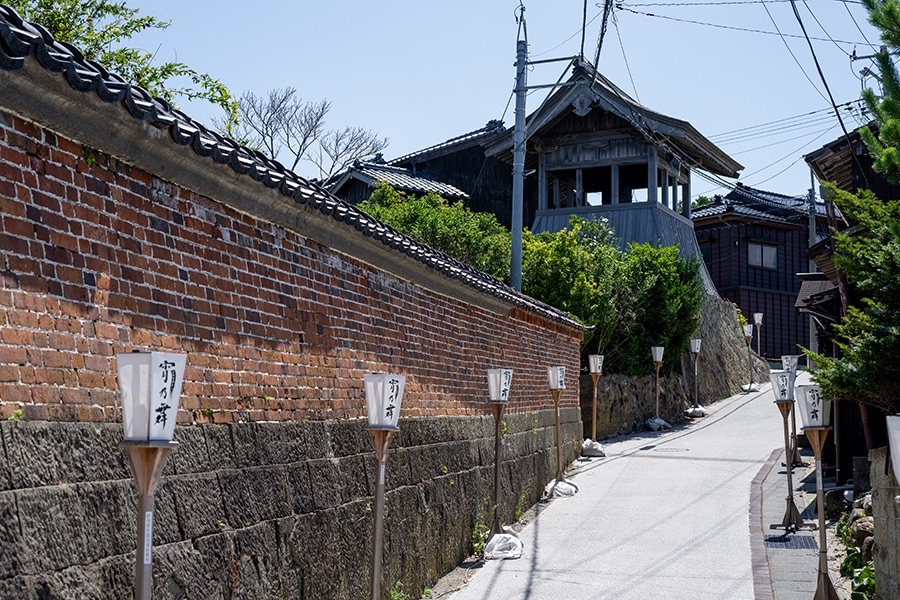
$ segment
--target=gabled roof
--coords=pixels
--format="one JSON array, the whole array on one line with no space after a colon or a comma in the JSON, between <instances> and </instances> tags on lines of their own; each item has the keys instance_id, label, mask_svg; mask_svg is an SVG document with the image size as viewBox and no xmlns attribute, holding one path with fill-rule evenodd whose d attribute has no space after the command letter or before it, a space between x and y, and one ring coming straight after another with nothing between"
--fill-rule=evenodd
<instances>
[{"instance_id":1,"label":"gabled roof","mask_svg":"<svg viewBox=\"0 0 900 600\"><path fill-rule=\"evenodd\" d=\"M698 168L723 177L736 178L743 167L701 134L688 122L673 118L654 111L636 102L587 62L582 59L574 59L572 76L560 88L551 94L538 110L527 117L526 136L531 137L552 126L570 112L582 115L596 108L609 112L626 121L649 142L655 144L661 151L668 152L679 158L692 168ZM512 129L485 146L487 155L500 155L512 152Z\"/></svg>"},{"instance_id":2,"label":"gabled roof","mask_svg":"<svg viewBox=\"0 0 900 600\"><path fill-rule=\"evenodd\" d=\"M373 187L381 180L398 190L415 194L425 194L433 192L448 200L467 200L469 195L453 186L439 181L420 176L414 176L412 170L379 163L357 161L354 165L342 174L338 176L333 184L326 184L327 189L333 194L338 195L342 187L352 180L361 181L367 185Z\"/></svg>"},{"instance_id":3,"label":"gabled roof","mask_svg":"<svg viewBox=\"0 0 900 600\"><path fill-rule=\"evenodd\" d=\"M738 182L735 188L724 197L732 203L740 202L749 205L754 205L762 210L772 213L780 213L786 211L790 214L797 214L808 215L809 201L807 196L791 196L749 187ZM826 216L824 201L816 200L815 207L817 216Z\"/></svg>"},{"instance_id":4,"label":"gabled roof","mask_svg":"<svg viewBox=\"0 0 900 600\"><path fill-rule=\"evenodd\" d=\"M88 60L72 45L56 41L43 27L24 21L14 10L0 3L0 105L72 135L90 135L114 148L117 158L127 158L149 172L180 160L178 174L170 179L178 184L179 178L229 190L234 194L245 194L245 185L254 186L255 212L267 218L273 211L267 192L274 192L300 209L318 214L316 220L328 235L339 230L347 248L366 248L364 241L368 237L384 245L385 264L399 264L394 253L401 253L451 280L513 306L521 307L571 327L581 327L570 315L520 293L491 276L412 239L324 190L259 152L247 148L195 121L163 100L109 72L97 62ZM93 132L84 125L91 119L107 118L105 130ZM203 160L184 165L184 148ZM428 281L445 281L423 271ZM70 89L64 89L57 74L61 74ZM72 103L83 99L83 107Z\"/></svg>"},{"instance_id":5,"label":"gabled roof","mask_svg":"<svg viewBox=\"0 0 900 600\"><path fill-rule=\"evenodd\" d=\"M484 127L450 139L430 147L388 161L388 164L397 166L413 164L433 159L468 148L482 145L487 141L503 133L506 129L502 121L498 120L491 120Z\"/></svg>"},{"instance_id":6,"label":"gabled roof","mask_svg":"<svg viewBox=\"0 0 900 600\"><path fill-rule=\"evenodd\" d=\"M787 223L788 221L780 217L746 206L739 204L732 204L723 202L703 206L692 211L691 219L699 220L714 216L723 215L730 213L758 219L771 220Z\"/></svg>"},{"instance_id":7,"label":"gabled roof","mask_svg":"<svg viewBox=\"0 0 900 600\"><path fill-rule=\"evenodd\" d=\"M725 217L754 220L762 220L787 224L798 223L800 219L808 217L808 199L803 196L789 196L748 187L738 183L735 188L724 197L713 203L692 210L691 219L696 222L705 220L715 217L720 219ZM825 202L816 201L815 208L817 217L825 217Z\"/></svg>"}]
</instances>

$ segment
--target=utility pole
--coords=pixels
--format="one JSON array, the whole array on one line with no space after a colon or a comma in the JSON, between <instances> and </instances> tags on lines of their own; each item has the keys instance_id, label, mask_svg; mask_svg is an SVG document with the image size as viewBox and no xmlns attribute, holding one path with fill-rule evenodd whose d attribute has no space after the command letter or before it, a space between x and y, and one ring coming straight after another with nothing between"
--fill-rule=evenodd
<instances>
[{"instance_id":1,"label":"utility pole","mask_svg":"<svg viewBox=\"0 0 900 600\"><path fill-rule=\"evenodd\" d=\"M809 230L808 235L808 247L810 248L816 244L816 225L815 190L816 181L814 172L810 169L811 186L809 190L808 226ZM809 349L814 352L818 353L818 339L816 331L815 319L811 313L809 316ZM818 271L816 264L810 257L808 267L810 273Z\"/></svg>"},{"instance_id":2,"label":"utility pole","mask_svg":"<svg viewBox=\"0 0 900 600\"><path fill-rule=\"evenodd\" d=\"M527 41L520 38L517 42L515 122L513 136L513 175L511 229L512 244L511 255L511 273L510 278L511 286L516 290L522 292L522 239L523 217L524 177L525 145L525 110L527 86L526 77ZM524 21L524 6L522 9L523 13L521 17Z\"/></svg>"}]
</instances>

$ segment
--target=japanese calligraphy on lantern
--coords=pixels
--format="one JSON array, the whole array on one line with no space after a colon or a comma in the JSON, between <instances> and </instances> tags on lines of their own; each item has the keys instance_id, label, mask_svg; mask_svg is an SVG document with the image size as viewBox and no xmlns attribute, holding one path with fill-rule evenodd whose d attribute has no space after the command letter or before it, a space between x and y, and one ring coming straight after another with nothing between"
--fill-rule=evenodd
<instances>
[{"instance_id":1,"label":"japanese calligraphy on lantern","mask_svg":"<svg viewBox=\"0 0 900 600\"><path fill-rule=\"evenodd\" d=\"M508 403L509 397L513 372L511 369L490 369L487 371L490 401L493 403Z\"/></svg>"},{"instance_id":2,"label":"japanese calligraphy on lantern","mask_svg":"<svg viewBox=\"0 0 900 600\"><path fill-rule=\"evenodd\" d=\"M549 386L551 390L560 390L565 389L565 366L553 366L547 368Z\"/></svg>"},{"instance_id":3,"label":"japanese calligraphy on lantern","mask_svg":"<svg viewBox=\"0 0 900 600\"><path fill-rule=\"evenodd\" d=\"M405 382L405 376L380 373L364 376L368 417L370 427L386 428L397 428Z\"/></svg>"},{"instance_id":4,"label":"japanese calligraphy on lantern","mask_svg":"<svg viewBox=\"0 0 900 600\"><path fill-rule=\"evenodd\" d=\"M805 385L797 385L798 402L800 406L800 413L803 428L814 427L828 427L830 423L830 406L831 402L825 399L821 393L821 388L817 385Z\"/></svg>"},{"instance_id":5,"label":"japanese calligraphy on lantern","mask_svg":"<svg viewBox=\"0 0 900 600\"><path fill-rule=\"evenodd\" d=\"M798 366L798 361L799 357L795 355L781 355L782 368L787 371L793 374L796 374Z\"/></svg>"},{"instance_id":6,"label":"japanese calligraphy on lantern","mask_svg":"<svg viewBox=\"0 0 900 600\"><path fill-rule=\"evenodd\" d=\"M511 387L512 374L512 370L505 369L502 371L501 394L503 401L508 401Z\"/></svg>"},{"instance_id":7,"label":"japanese calligraphy on lantern","mask_svg":"<svg viewBox=\"0 0 900 600\"><path fill-rule=\"evenodd\" d=\"M386 420L393 420L395 410L398 410L400 385L400 380L395 376L391 376L387 382L387 396L385 400L385 416Z\"/></svg>"},{"instance_id":8,"label":"japanese calligraphy on lantern","mask_svg":"<svg viewBox=\"0 0 900 600\"><path fill-rule=\"evenodd\" d=\"M182 377L186 360L186 355L159 353L151 353L152 359L150 375L150 407L149 440L170 440L173 436L182 384Z\"/></svg>"},{"instance_id":9,"label":"japanese calligraphy on lantern","mask_svg":"<svg viewBox=\"0 0 900 600\"><path fill-rule=\"evenodd\" d=\"M182 376L186 362L186 355L152 352L117 353L118 381L122 404L124 433L126 440L172 440L182 386Z\"/></svg>"},{"instance_id":10,"label":"japanese calligraphy on lantern","mask_svg":"<svg viewBox=\"0 0 900 600\"><path fill-rule=\"evenodd\" d=\"M794 400L793 393L793 385L794 377L789 371L779 370L774 370L770 372L770 379L773 393L775 397L775 401L785 402Z\"/></svg>"}]
</instances>

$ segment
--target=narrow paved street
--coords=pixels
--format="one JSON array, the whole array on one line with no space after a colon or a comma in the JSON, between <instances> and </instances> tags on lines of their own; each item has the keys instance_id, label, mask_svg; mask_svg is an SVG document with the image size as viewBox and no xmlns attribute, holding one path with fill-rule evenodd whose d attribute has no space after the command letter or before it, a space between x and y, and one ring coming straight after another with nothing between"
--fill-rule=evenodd
<instances>
[{"instance_id":1,"label":"narrow paved street","mask_svg":"<svg viewBox=\"0 0 900 600\"><path fill-rule=\"evenodd\" d=\"M576 496L555 499L539 510L539 515L520 532L525 552L519 560L490 561L469 573L465 586L446 597L456 600L482 600L496 597L505 600L656 600L750 600L754 598L749 521L751 482L775 450L783 448L782 419L766 384L761 392L735 396L711 406L711 415L674 430L622 437L603 444L608 457L578 460L571 480L580 488Z\"/></svg>"}]
</instances>

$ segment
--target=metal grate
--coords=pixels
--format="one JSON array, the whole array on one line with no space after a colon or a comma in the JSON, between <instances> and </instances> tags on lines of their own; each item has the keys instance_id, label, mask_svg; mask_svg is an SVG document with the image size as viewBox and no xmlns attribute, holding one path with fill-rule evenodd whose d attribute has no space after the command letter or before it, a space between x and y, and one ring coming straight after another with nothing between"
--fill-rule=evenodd
<instances>
[{"instance_id":1,"label":"metal grate","mask_svg":"<svg viewBox=\"0 0 900 600\"><path fill-rule=\"evenodd\" d=\"M790 549L818 549L818 545L814 536L804 535L795 535L771 535L765 536L764 543L767 548Z\"/></svg>"}]
</instances>

